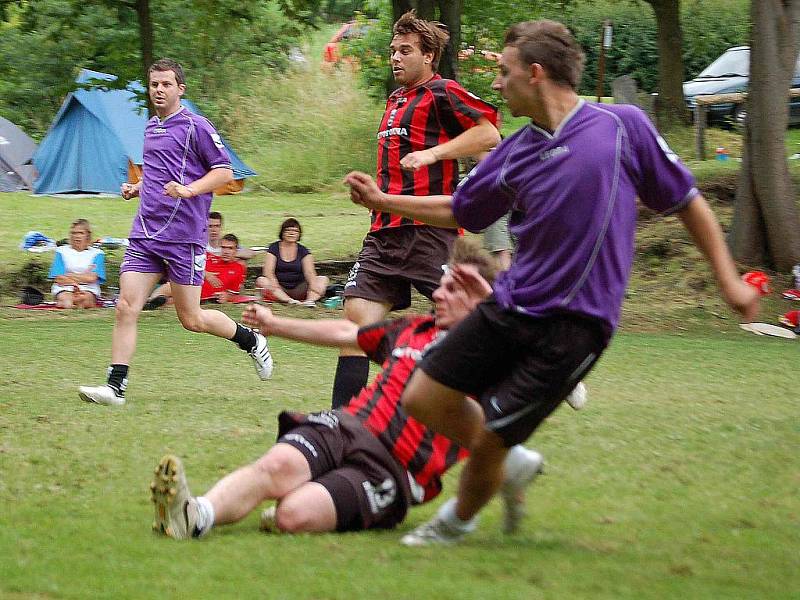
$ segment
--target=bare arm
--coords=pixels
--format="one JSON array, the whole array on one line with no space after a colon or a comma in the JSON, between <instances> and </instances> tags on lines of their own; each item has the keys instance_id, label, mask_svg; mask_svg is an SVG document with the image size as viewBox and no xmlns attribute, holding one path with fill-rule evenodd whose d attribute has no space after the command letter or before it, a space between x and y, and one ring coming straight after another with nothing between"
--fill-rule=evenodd
<instances>
[{"instance_id":1,"label":"bare arm","mask_svg":"<svg viewBox=\"0 0 800 600\"><path fill-rule=\"evenodd\" d=\"M497 145L500 140L500 134L493 124L485 117L481 117L475 126L464 131L456 137L439 145L423 150L407 154L400 162L401 169L415 170L442 160L449 160L481 155Z\"/></svg>"},{"instance_id":2,"label":"bare arm","mask_svg":"<svg viewBox=\"0 0 800 600\"><path fill-rule=\"evenodd\" d=\"M277 262L276 256L268 252L265 254L264 263L262 269L262 273L263 277L267 279L271 284L277 286L278 282L275 273L275 269Z\"/></svg>"},{"instance_id":3,"label":"bare arm","mask_svg":"<svg viewBox=\"0 0 800 600\"><path fill-rule=\"evenodd\" d=\"M305 281L306 281L309 286L311 286L316 278L317 274L315 268L314 260L312 254L308 254L301 260L301 265Z\"/></svg>"},{"instance_id":4,"label":"bare arm","mask_svg":"<svg viewBox=\"0 0 800 600\"><path fill-rule=\"evenodd\" d=\"M209 171L199 179L186 185L171 181L164 186L164 193L174 198L189 198L210 192L219 187L228 183L233 180L233 173L232 169L226 168L214 168Z\"/></svg>"},{"instance_id":5,"label":"bare arm","mask_svg":"<svg viewBox=\"0 0 800 600\"><path fill-rule=\"evenodd\" d=\"M416 219L435 226L453 228L458 226L453 214L451 196L446 195L432 196L415 196L393 195L386 194L380 190L371 176L360 172L351 172L345 177L345 182L351 189L351 201L371 209L392 213Z\"/></svg>"},{"instance_id":6,"label":"bare arm","mask_svg":"<svg viewBox=\"0 0 800 600\"><path fill-rule=\"evenodd\" d=\"M719 223L704 198L699 195L677 214L690 234L695 244L705 256L711 267L722 295L726 302L748 322L752 322L758 314L758 294L756 290L742 281L727 246Z\"/></svg>"},{"instance_id":7,"label":"bare arm","mask_svg":"<svg viewBox=\"0 0 800 600\"><path fill-rule=\"evenodd\" d=\"M286 318L275 316L269 308L251 303L242 314L243 322L252 327L256 327L264 334L307 343L315 345L352 349L359 349L357 340L358 326L354 323L345 319L335 319L327 320Z\"/></svg>"}]
</instances>

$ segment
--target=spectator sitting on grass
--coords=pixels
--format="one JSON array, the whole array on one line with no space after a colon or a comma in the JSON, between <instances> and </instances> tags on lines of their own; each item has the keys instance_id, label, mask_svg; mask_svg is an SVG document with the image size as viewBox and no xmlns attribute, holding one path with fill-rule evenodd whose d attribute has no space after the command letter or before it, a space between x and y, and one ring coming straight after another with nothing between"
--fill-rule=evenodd
<instances>
[{"instance_id":1,"label":"spectator sitting on grass","mask_svg":"<svg viewBox=\"0 0 800 600\"><path fill-rule=\"evenodd\" d=\"M272 299L288 304L300 304L313 308L316 301L324 295L329 282L328 277L317 275L312 254L306 247L299 243L302 233L302 229L297 219L289 218L282 223L279 232L279 240L269 246L265 259L262 274L256 281L256 287L263 289L265 298Z\"/></svg>"},{"instance_id":2,"label":"spectator sitting on grass","mask_svg":"<svg viewBox=\"0 0 800 600\"><path fill-rule=\"evenodd\" d=\"M88 308L95 307L101 294L100 285L106 281L105 268L105 256L103 250L91 246L91 227L87 219L77 219L70 226L68 245L58 247L47 278L54 280L51 291L58 308Z\"/></svg>"}]
</instances>

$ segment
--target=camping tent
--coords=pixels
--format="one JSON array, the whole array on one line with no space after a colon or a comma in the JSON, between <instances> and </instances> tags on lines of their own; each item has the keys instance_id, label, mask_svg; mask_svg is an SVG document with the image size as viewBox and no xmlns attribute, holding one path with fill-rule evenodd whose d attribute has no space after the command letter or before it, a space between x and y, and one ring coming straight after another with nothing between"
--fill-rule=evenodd
<instances>
[{"instance_id":1,"label":"camping tent","mask_svg":"<svg viewBox=\"0 0 800 600\"><path fill-rule=\"evenodd\" d=\"M78 89L68 95L54 119L33 160L40 175L35 183L35 193L42 194L80 192L119 193L121 184L126 181L135 182L141 171L144 137L147 115L144 105L137 95L144 91L139 82L132 82L123 90L98 87ZM214 193L231 193L242 190L244 178L257 174L244 164L228 144L222 140L232 160L234 175L233 184ZM115 76L83 69L76 81L82 85L94 80L113 81ZM202 114L193 103L184 99L183 104L192 112Z\"/></svg>"},{"instance_id":2,"label":"camping tent","mask_svg":"<svg viewBox=\"0 0 800 600\"><path fill-rule=\"evenodd\" d=\"M36 171L30 161L35 152L37 147L34 141L18 127L13 123L4 118L0 117L0 191L16 191L24 189L32 189Z\"/></svg>"}]
</instances>

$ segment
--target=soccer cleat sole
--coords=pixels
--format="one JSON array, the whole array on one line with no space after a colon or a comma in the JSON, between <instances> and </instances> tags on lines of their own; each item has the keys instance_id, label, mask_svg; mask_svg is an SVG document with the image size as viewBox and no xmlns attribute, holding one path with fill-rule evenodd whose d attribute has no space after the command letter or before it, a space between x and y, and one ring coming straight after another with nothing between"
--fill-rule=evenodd
<instances>
[{"instance_id":1,"label":"soccer cleat sole","mask_svg":"<svg viewBox=\"0 0 800 600\"><path fill-rule=\"evenodd\" d=\"M191 535L186 531L181 531L174 522L177 518L185 519L184 507L177 507L176 502L178 491L180 463L177 458L169 455L162 458L154 472L154 477L150 484L151 500L154 504L155 518L152 526L154 531L175 539L186 539Z\"/></svg>"}]
</instances>

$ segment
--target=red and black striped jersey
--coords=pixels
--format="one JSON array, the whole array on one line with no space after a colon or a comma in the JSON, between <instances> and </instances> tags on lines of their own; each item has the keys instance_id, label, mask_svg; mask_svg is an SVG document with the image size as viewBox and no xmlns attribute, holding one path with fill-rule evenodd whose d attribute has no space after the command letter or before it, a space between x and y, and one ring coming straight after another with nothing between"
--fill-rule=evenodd
<instances>
[{"instance_id":1,"label":"red and black striped jersey","mask_svg":"<svg viewBox=\"0 0 800 600\"><path fill-rule=\"evenodd\" d=\"M441 477L448 468L467 456L467 451L445 436L431 431L418 421L406 414L400 404L400 397L416 365L428 348L434 344L443 331L437 328L432 317L408 317L375 324L359 330L358 343L372 360L382 365L382 370L369 386L365 388L345 406L344 410L356 416L384 445L407 470L424 491L423 497L416 500L425 502L437 496L442 489Z\"/></svg>"},{"instance_id":2,"label":"red and black striped jersey","mask_svg":"<svg viewBox=\"0 0 800 600\"><path fill-rule=\"evenodd\" d=\"M443 160L414 171L400 169L400 161L406 154L431 148L449 141L475 125L484 116L494 125L498 126L498 111L495 107L470 93L455 81L446 79L437 74L425 83L409 89L401 88L390 94L377 136L378 146L376 182L385 193L420 196L452 194L458 182L458 164L456 160ZM386 228L422 223L397 215L372 210L370 233Z\"/></svg>"}]
</instances>

